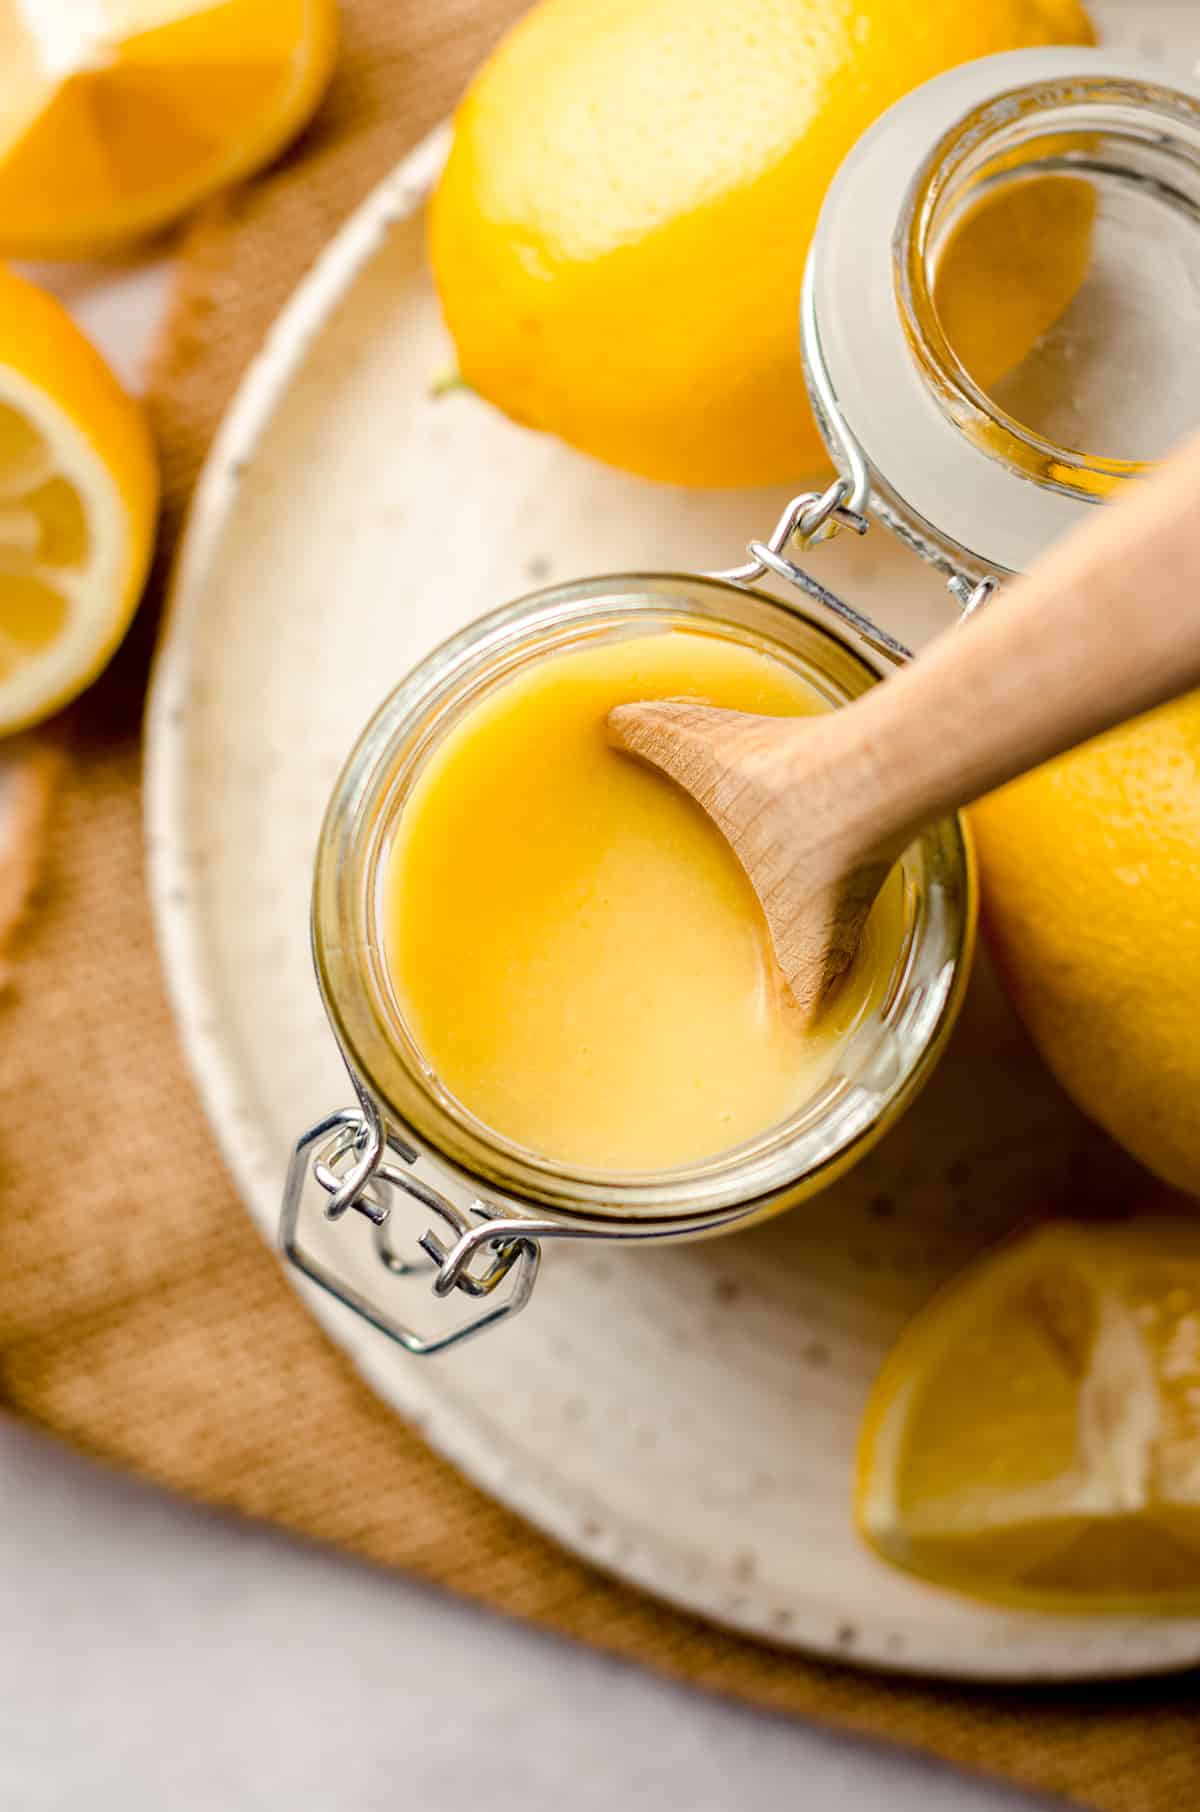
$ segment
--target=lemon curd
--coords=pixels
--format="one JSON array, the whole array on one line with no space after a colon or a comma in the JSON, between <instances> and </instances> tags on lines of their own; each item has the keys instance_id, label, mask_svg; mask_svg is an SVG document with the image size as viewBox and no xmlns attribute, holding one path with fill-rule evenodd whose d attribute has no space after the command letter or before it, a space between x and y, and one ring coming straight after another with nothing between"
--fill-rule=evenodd
<instances>
[{"instance_id":1,"label":"lemon curd","mask_svg":"<svg viewBox=\"0 0 1200 1812\"><path fill-rule=\"evenodd\" d=\"M719 634L659 629L549 655L503 683L457 721L428 759L401 811L386 874L385 957L395 994L415 1043L444 1086L491 1131L553 1162L621 1172L659 1171L703 1160L763 1132L799 1109L830 1075L840 1045L882 998L899 956L904 926L902 881L895 873L879 898L857 960L816 1024L804 1029L785 1008L761 910L733 853L697 806L669 782L608 745L605 719L612 705L633 699L682 695L761 714L800 715L828 708L806 678L773 656Z\"/></svg>"}]
</instances>

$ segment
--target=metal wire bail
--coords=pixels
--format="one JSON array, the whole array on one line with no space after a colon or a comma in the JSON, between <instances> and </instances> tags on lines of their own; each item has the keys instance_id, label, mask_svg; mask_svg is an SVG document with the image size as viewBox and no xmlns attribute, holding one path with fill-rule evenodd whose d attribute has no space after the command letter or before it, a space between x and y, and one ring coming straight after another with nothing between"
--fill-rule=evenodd
<instances>
[{"instance_id":1,"label":"metal wire bail","mask_svg":"<svg viewBox=\"0 0 1200 1812\"><path fill-rule=\"evenodd\" d=\"M539 1268L540 1246L525 1235L524 1223L497 1221L485 1204L475 1202L467 1213L412 1172L418 1154L384 1126L380 1112L356 1081L361 1106L337 1111L309 1130L296 1145L288 1171L280 1222L280 1244L285 1257L303 1275L415 1356L443 1352L520 1311L529 1299ZM420 1332L398 1314L384 1309L342 1269L335 1270L314 1248L311 1204L321 1203L321 1221L336 1221L352 1208L371 1224L370 1257L396 1285L417 1285L423 1302L455 1293L490 1304L483 1313L448 1321L431 1333ZM398 1205L411 1200L448 1226L453 1240L446 1246L428 1229L413 1242L423 1256L406 1259L388 1237ZM487 1261L477 1270L470 1263L482 1251Z\"/></svg>"},{"instance_id":2,"label":"metal wire bail","mask_svg":"<svg viewBox=\"0 0 1200 1812\"><path fill-rule=\"evenodd\" d=\"M975 583L961 574L955 574L947 582L947 588L961 606L962 612L961 621L967 621L987 604L996 593L998 582L994 576L989 576Z\"/></svg>"},{"instance_id":3,"label":"metal wire bail","mask_svg":"<svg viewBox=\"0 0 1200 1812\"><path fill-rule=\"evenodd\" d=\"M846 504L851 490L849 480L839 477L823 492L804 492L789 500L768 541L753 540L747 544L748 561L740 566L707 575L742 587L754 584L769 572L797 588L847 625L862 641L895 665L906 664L912 657L910 649L817 580L790 558L787 550L796 542L804 549L830 537L844 527L860 535L867 533L869 519Z\"/></svg>"},{"instance_id":4,"label":"metal wire bail","mask_svg":"<svg viewBox=\"0 0 1200 1812\"><path fill-rule=\"evenodd\" d=\"M362 1174L364 1153L375 1150L375 1125L383 1126L377 1106L339 1110L309 1130L295 1146L287 1176L280 1222L280 1245L285 1258L304 1276L413 1355L427 1356L444 1351L519 1313L527 1305L539 1272L542 1245L546 1240L641 1242L670 1238L655 1227L576 1225L521 1215L504 1218L488 1204L475 1198L466 1212L411 1171L419 1154L392 1131L383 1131L378 1159L349 1204L371 1224L370 1261L411 1292L415 1281L426 1304L461 1295L475 1301L496 1297L484 1313L423 1333L383 1307L341 1269L336 1270L311 1246L314 1205L323 1206L315 1225L332 1220L348 1177ZM397 1192L435 1215L453 1235L448 1242L429 1226L414 1242L424 1256L408 1260L392 1245L388 1234L398 1202ZM711 1229L734 1224L750 1211L741 1203L709 1221Z\"/></svg>"}]
</instances>

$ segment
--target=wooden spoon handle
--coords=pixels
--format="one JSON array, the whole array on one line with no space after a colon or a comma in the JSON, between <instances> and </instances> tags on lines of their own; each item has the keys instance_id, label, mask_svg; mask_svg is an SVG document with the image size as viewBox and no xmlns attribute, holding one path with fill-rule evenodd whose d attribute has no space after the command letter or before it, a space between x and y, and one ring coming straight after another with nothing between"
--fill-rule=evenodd
<instances>
[{"instance_id":1,"label":"wooden spoon handle","mask_svg":"<svg viewBox=\"0 0 1200 1812\"><path fill-rule=\"evenodd\" d=\"M902 833L971 801L1096 734L1200 685L1200 440L1197 435L1122 502L1100 508L977 619L942 636L913 664L867 695L844 716L855 719L853 755L862 765L864 819L873 817L878 832Z\"/></svg>"}]
</instances>

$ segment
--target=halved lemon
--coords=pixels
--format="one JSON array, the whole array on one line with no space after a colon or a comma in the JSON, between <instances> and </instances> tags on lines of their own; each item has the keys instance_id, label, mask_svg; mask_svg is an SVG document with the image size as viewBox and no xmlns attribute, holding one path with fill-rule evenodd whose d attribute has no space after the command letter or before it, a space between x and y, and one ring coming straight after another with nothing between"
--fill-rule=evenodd
<instances>
[{"instance_id":1,"label":"halved lemon","mask_svg":"<svg viewBox=\"0 0 1200 1812\"><path fill-rule=\"evenodd\" d=\"M1200 1223L1157 1216L1111 1225L1050 1224L986 1258L947 1287L909 1326L884 1365L869 1402L860 1445L857 1512L859 1531L884 1558L941 1586L1039 1609L1157 1612L1200 1612Z\"/></svg>"},{"instance_id":2,"label":"halved lemon","mask_svg":"<svg viewBox=\"0 0 1200 1812\"><path fill-rule=\"evenodd\" d=\"M210 192L270 160L314 111L333 66L336 37L336 0L0 0L0 254L51 257L94 254L161 227Z\"/></svg>"},{"instance_id":3,"label":"halved lemon","mask_svg":"<svg viewBox=\"0 0 1200 1812\"><path fill-rule=\"evenodd\" d=\"M140 596L153 545L159 476L145 415L57 301L0 266L0 736L39 720L76 695L103 667L125 633Z\"/></svg>"}]
</instances>

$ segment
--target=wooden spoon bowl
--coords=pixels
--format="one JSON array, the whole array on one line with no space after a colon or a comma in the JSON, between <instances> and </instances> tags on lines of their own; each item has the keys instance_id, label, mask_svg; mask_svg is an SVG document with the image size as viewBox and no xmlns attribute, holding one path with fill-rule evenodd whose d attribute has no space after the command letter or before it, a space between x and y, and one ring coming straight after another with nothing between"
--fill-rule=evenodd
<instances>
[{"instance_id":1,"label":"wooden spoon bowl","mask_svg":"<svg viewBox=\"0 0 1200 1812\"><path fill-rule=\"evenodd\" d=\"M1102 507L982 613L940 636L926 653L843 709L817 718L758 717L679 700L623 704L608 716L613 742L663 771L695 798L730 842L761 901L781 971L800 1010L813 1014L852 960L869 911L892 865L919 830L1087 739L1200 685L1200 440L1199 435L1119 503Z\"/></svg>"}]
</instances>

